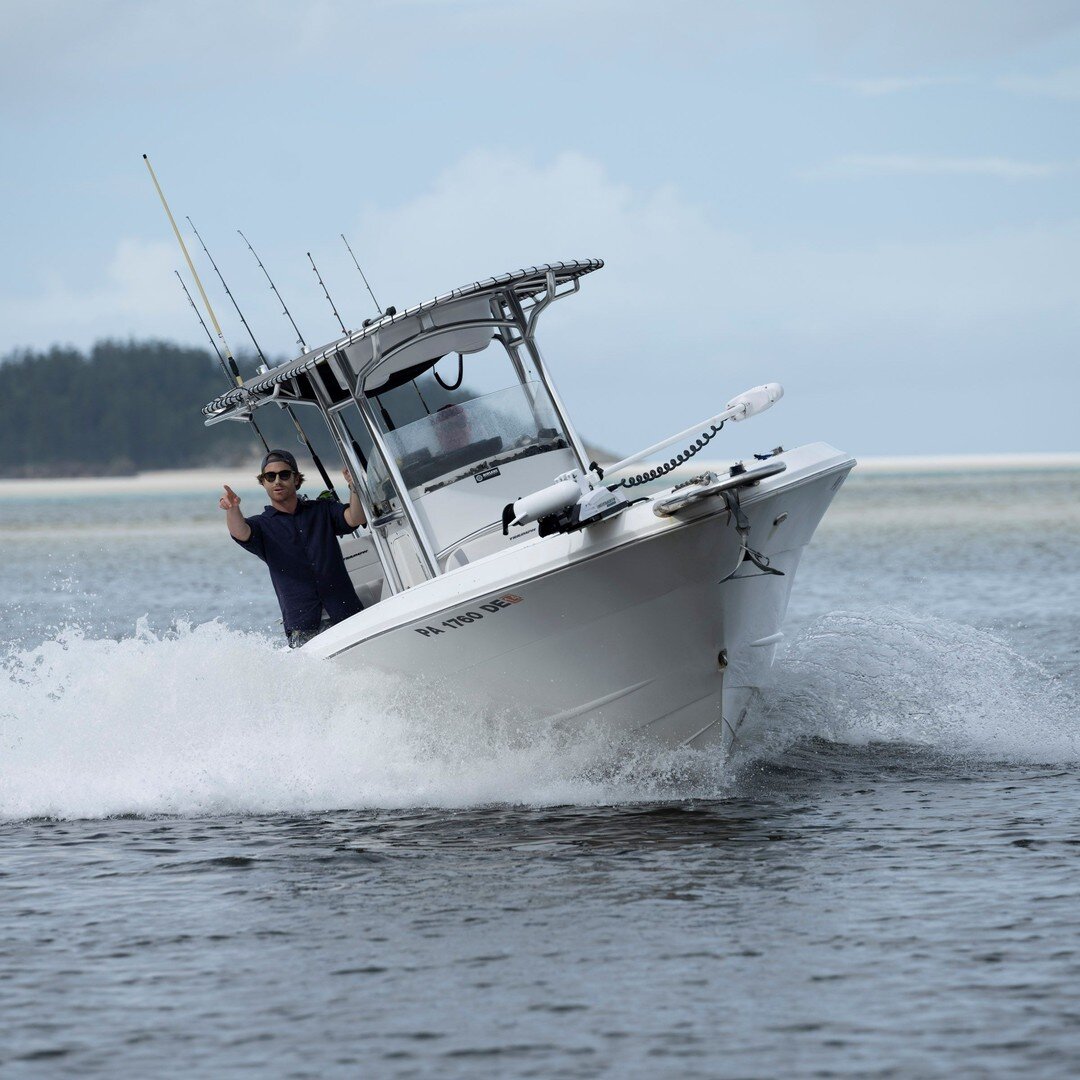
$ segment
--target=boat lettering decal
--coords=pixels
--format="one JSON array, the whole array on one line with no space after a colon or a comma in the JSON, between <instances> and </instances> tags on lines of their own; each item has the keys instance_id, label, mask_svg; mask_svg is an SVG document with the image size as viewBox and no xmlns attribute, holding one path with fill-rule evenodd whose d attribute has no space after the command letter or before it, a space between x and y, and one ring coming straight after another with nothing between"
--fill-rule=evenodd
<instances>
[{"instance_id":1,"label":"boat lettering decal","mask_svg":"<svg viewBox=\"0 0 1080 1080\"><path fill-rule=\"evenodd\" d=\"M500 469L498 467L494 467L475 474L475 479L477 483L480 483L498 476L501 475Z\"/></svg>"},{"instance_id":2,"label":"boat lettering decal","mask_svg":"<svg viewBox=\"0 0 1080 1080\"><path fill-rule=\"evenodd\" d=\"M510 593L483 604L478 605L478 610L470 610L446 619L439 626L429 625L422 627L414 627L415 632L426 638L445 633L449 630L455 630L470 625L513 605L522 602L523 597Z\"/></svg>"}]
</instances>

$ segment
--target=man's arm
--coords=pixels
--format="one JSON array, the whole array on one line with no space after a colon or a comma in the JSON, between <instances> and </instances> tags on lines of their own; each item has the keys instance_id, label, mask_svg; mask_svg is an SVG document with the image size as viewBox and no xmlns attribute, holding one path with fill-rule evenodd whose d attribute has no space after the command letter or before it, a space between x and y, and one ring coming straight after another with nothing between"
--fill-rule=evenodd
<instances>
[{"instance_id":1,"label":"man's arm","mask_svg":"<svg viewBox=\"0 0 1080 1080\"><path fill-rule=\"evenodd\" d=\"M226 521L228 529L233 538L243 543L251 538L252 530L240 510L241 499L228 485L224 485L224 494L219 502L219 507L226 512Z\"/></svg>"},{"instance_id":2,"label":"man's arm","mask_svg":"<svg viewBox=\"0 0 1080 1080\"><path fill-rule=\"evenodd\" d=\"M358 493L353 483L350 471L346 468L342 473L350 489L350 501L344 512L345 522L354 529L366 525L367 521Z\"/></svg>"}]
</instances>

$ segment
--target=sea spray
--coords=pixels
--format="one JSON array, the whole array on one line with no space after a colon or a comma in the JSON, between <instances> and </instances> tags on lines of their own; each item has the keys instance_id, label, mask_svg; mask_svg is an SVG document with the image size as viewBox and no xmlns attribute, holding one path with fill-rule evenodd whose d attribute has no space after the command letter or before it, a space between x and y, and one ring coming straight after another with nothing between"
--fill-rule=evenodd
<instances>
[{"instance_id":1,"label":"sea spray","mask_svg":"<svg viewBox=\"0 0 1080 1080\"><path fill-rule=\"evenodd\" d=\"M774 683L752 710L731 763L717 750L664 749L597 725L571 731L522 719L506 709L485 709L418 674L408 679L374 671L346 672L254 633L238 633L216 622L155 633L142 619L130 637L104 640L72 628L29 649L11 651L0 665L0 819L102 817L121 814L198 815L379 808L630 804L638 802L724 798L746 767L811 743L845 747L890 743L950 755L981 755L1023 762L1080 761L1077 702L1061 682L990 634L972 627L892 609L833 613L812 623L778 659Z\"/></svg>"},{"instance_id":2,"label":"sea spray","mask_svg":"<svg viewBox=\"0 0 1080 1080\"><path fill-rule=\"evenodd\" d=\"M947 620L891 607L881 607L866 611L838 611L818 619L794 640L777 661L773 685L757 705L749 726L758 732L752 754L781 750L808 738L849 745L889 742L931 749L947 754L976 755L1024 763L1066 763L1080 760L1080 704L1064 682L989 632Z\"/></svg>"},{"instance_id":3,"label":"sea spray","mask_svg":"<svg viewBox=\"0 0 1080 1080\"><path fill-rule=\"evenodd\" d=\"M0 687L0 818L175 814L188 815L432 806L459 807L497 803L590 805L665 797L718 795L723 760L689 751L630 745L598 727L570 732L478 707L420 676L408 679L373 671L347 672L254 634L237 633L216 622L156 633L141 619L132 637L98 640L75 628L5 659Z\"/></svg>"}]
</instances>

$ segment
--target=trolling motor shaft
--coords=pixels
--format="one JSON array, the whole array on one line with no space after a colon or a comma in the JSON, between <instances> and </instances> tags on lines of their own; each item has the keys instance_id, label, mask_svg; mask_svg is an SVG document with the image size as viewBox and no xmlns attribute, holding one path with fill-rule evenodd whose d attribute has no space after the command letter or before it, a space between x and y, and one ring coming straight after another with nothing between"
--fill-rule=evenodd
<instances>
[{"instance_id":1,"label":"trolling motor shaft","mask_svg":"<svg viewBox=\"0 0 1080 1080\"><path fill-rule=\"evenodd\" d=\"M556 531L563 532L574 531L619 513L629 502L616 488L658 478L696 454L727 421L739 422L766 410L783 396L783 387L776 382L755 386L730 400L724 411L615 463L606 470L609 475L647 458L661 449L701 431L707 432L690 451L642 477L603 486L602 474L594 481L590 474L575 470L557 477L553 484L507 505L503 513L503 532L508 535L509 526L520 526L536 521L541 523L541 535Z\"/></svg>"}]
</instances>

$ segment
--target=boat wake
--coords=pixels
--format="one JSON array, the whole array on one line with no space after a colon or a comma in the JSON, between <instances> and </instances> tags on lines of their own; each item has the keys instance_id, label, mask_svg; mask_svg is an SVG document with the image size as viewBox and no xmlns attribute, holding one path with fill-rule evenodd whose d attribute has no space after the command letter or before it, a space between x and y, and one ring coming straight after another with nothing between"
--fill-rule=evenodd
<instances>
[{"instance_id":1,"label":"boat wake","mask_svg":"<svg viewBox=\"0 0 1080 1080\"><path fill-rule=\"evenodd\" d=\"M493 716L425 681L375 673L330 672L325 662L282 648L259 635L234 632L217 622L157 634L141 622L132 636L118 641L92 638L80 630L68 630L34 648L6 656L0 681L0 818L255 813L346 808L459 807L497 803L594 804L679 795L689 784L687 769L709 772L713 764L690 752L626 754L598 732L568 734L524 726L506 711Z\"/></svg>"},{"instance_id":2,"label":"boat wake","mask_svg":"<svg viewBox=\"0 0 1080 1080\"><path fill-rule=\"evenodd\" d=\"M330 678L324 663L215 622L156 634L143 622L124 640L96 639L72 629L31 649L10 652L0 663L0 819L103 817L113 815L210 815L342 809L481 806L490 804L591 805L723 797L738 787L747 764L796 759L809 745L858 748L889 743L948 755L981 755L1025 762L1080 761L1076 703L1069 690L991 635L957 624L893 612L835 613L812 624L777 663L775 684L749 719L754 736L728 764L717 752L666 751L614 741L599 730L570 734L525 724L504 710L497 716L451 696L418 676L410 681L373 672Z\"/></svg>"},{"instance_id":3,"label":"boat wake","mask_svg":"<svg viewBox=\"0 0 1080 1080\"><path fill-rule=\"evenodd\" d=\"M889 745L914 751L930 751L942 758L964 757L1032 764L1056 764L1080 762L1080 701L1063 681L992 634L967 625L888 607L865 612L839 611L820 618L795 639L776 665L774 683L749 719L754 735L751 755L783 754L807 742L855 748Z\"/></svg>"}]
</instances>

